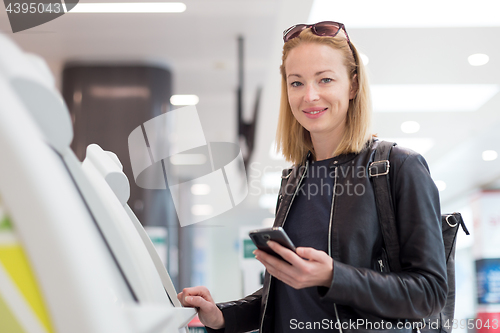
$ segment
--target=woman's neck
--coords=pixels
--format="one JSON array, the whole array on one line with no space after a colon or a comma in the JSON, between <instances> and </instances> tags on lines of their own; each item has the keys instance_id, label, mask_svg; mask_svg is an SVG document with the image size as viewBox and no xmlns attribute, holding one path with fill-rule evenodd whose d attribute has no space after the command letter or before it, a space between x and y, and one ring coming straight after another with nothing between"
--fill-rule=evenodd
<instances>
[{"instance_id":1,"label":"woman's neck","mask_svg":"<svg viewBox=\"0 0 500 333\"><path fill-rule=\"evenodd\" d=\"M315 156L317 161L328 159L334 157L334 153L341 141L343 136L343 131L336 131L324 135L316 133L317 134L311 134L311 140L314 148Z\"/></svg>"}]
</instances>

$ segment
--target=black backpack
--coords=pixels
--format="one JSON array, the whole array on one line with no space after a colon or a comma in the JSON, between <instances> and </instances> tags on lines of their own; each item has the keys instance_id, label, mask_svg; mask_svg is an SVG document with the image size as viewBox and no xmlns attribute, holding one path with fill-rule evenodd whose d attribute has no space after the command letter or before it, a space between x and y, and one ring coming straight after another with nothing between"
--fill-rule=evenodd
<instances>
[{"instance_id":1,"label":"black backpack","mask_svg":"<svg viewBox=\"0 0 500 333\"><path fill-rule=\"evenodd\" d=\"M399 245L397 233L395 215L392 205L389 177L390 159L391 148L397 144L391 142L379 141L375 154L374 161L370 164L369 171L369 175L373 183L379 220L391 271L398 272L402 270L399 259ZM447 269L448 287L447 299L444 307L440 313L430 318L423 318L418 328L413 331L428 332L443 332L450 333L453 325L455 305L455 248L457 233L459 224L468 236L469 234L460 213L454 213L452 214L443 214L441 218L442 222L442 235L444 244Z\"/></svg>"}]
</instances>

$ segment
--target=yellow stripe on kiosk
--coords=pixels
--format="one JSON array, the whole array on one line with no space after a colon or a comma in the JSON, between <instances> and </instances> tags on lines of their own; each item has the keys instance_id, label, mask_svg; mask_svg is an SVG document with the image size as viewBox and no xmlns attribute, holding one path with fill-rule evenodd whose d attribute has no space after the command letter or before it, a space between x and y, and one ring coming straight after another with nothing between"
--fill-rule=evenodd
<instances>
[{"instance_id":1,"label":"yellow stripe on kiosk","mask_svg":"<svg viewBox=\"0 0 500 333\"><path fill-rule=\"evenodd\" d=\"M32 312L46 332L54 333L47 310L46 309L34 275L32 271L27 258L21 245L18 241L8 217L0 215L0 262L1 268L11 280L17 289L12 292L22 294L21 300L26 303L28 309ZM17 322L18 316L13 315L15 312L6 295L2 295L2 291L0 288L0 332L6 332L13 333L22 332L31 333L21 329L27 325Z\"/></svg>"}]
</instances>

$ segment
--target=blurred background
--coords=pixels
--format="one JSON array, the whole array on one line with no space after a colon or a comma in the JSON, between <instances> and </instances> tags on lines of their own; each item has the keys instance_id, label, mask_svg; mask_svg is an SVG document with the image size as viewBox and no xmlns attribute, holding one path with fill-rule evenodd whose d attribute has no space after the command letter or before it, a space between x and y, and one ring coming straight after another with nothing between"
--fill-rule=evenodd
<instances>
[{"instance_id":1,"label":"blurred background","mask_svg":"<svg viewBox=\"0 0 500 333\"><path fill-rule=\"evenodd\" d=\"M279 103L282 31L294 24L331 20L344 23L351 39L361 53L369 74L373 99L373 131L381 138L395 141L425 155L440 193L443 212L461 212L472 236L464 236L460 230L456 252L457 319L475 318L480 311L500 312L500 191L500 161L497 157L500 150L500 44L500 3L495 0L460 1L424 0L418 2L353 0L184 0L185 10L178 13L102 13L91 5L98 1L81 1L73 11L43 25L13 34L4 7L0 11L0 32L12 39L25 51L40 55L48 64L71 112L75 134L72 146L78 157L83 161L86 146L92 142L117 153L131 182L130 206L154 237L177 289L195 285L207 285L217 302L236 299L259 288L263 268L251 255L252 245L248 237L249 230L272 225L282 169L289 166L273 148ZM127 139L131 131L149 119L185 105L196 105L207 142L231 142L239 144L245 158L249 192L245 200L235 208L205 221L180 228L169 190L144 190L133 183ZM194 204L197 192L183 194L193 215L202 216L210 213ZM184 162L186 170L195 162ZM182 175L189 178L189 170Z\"/></svg>"}]
</instances>

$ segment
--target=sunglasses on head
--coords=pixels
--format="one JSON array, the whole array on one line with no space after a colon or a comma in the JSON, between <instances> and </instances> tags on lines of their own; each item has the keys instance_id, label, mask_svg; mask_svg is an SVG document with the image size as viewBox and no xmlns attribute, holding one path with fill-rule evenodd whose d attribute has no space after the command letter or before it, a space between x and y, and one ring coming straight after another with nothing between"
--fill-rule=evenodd
<instances>
[{"instance_id":1,"label":"sunglasses on head","mask_svg":"<svg viewBox=\"0 0 500 333\"><path fill-rule=\"evenodd\" d=\"M344 31L347 41L353 55L355 54L347 32L344 24L342 23L330 21L324 21L314 24L298 24L291 27L287 29L283 32L283 39L285 43L294 38L299 36L302 31L308 28L311 28L311 31L316 35L322 37L334 37L338 34L340 30Z\"/></svg>"},{"instance_id":2,"label":"sunglasses on head","mask_svg":"<svg viewBox=\"0 0 500 333\"><path fill-rule=\"evenodd\" d=\"M336 22L330 21L325 21L314 24L301 24L295 25L287 29L283 33L283 37L284 43L294 38L299 36L302 31L308 28L311 28L311 30L315 35L320 36L335 37L339 32L342 28L344 30L347 40L350 43L348 35L346 30L344 24Z\"/></svg>"}]
</instances>

